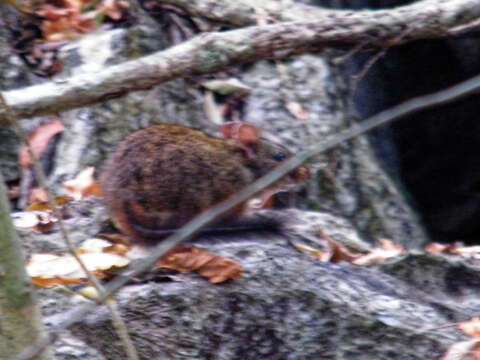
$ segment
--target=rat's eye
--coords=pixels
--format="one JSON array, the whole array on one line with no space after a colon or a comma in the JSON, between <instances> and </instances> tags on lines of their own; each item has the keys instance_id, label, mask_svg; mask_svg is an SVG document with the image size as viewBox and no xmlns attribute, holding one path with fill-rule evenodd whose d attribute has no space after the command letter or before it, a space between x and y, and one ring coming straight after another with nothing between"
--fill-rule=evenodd
<instances>
[{"instance_id":1,"label":"rat's eye","mask_svg":"<svg viewBox=\"0 0 480 360\"><path fill-rule=\"evenodd\" d=\"M275 161L282 161L286 159L286 153L279 151L274 153L273 154L272 156Z\"/></svg>"}]
</instances>

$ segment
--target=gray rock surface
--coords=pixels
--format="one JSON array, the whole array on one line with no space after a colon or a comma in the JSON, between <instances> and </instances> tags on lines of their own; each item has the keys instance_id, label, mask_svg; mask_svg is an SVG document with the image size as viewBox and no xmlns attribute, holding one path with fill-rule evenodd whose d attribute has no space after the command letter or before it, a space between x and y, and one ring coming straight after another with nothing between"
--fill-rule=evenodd
<instances>
[{"instance_id":1,"label":"gray rock surface","mask_svg":"<svg viewBox=\"0 0 480 360\"><path fill-rule=\"evenodd\" d=\"M213 285L193 275L184 276L182 282L148 284L128 286L116 296L142 358L197 359L430 359L439 357L452 342L463 339L458 331L451 328L421 333L418 329L444 325L461 315L421 291L413 290L406 283L374 270L343 264L336 265L317 262L284 246L270 243L223 244L224 252L234 253L244 267L245 273L242 278L223 285ZM113 331L106 310L100 308L74 327L71 331L111 359L122 357L123 352Z\"/></svg>"},{"instance_id":2,"label":"gray rock surface","mask_svg":"<svg viewBox=\"0 0 480 360\"><path fill-rule=\"evenodd\" d=\"M320 228L341 243L362 243L362 238L348 221L330 214L289 210L275 213L291 221L284 226L290 231L282 235L265 233L193 239L189 242L216 255L226 256L239 262L245 270L241 278L214 285L194 273L177 275L160 272L145 274L118 292L115 298L142 359L401 359L436 359L452 344L467 338L453 327L442 328L444 324L467 319L477 313L479 307L474 294L479 267L464 260L420 254L410 254L390 260L380 266L362 267L343 262L337 264L323 263L295 249L291 242L306 243L301 233L313 234ZM74 325L68 332L64 330L54 348L59 359L121 359L126 357L105 308L99 307ZM69 311L86 301L52 289L42 289L39 293L47 326L54 326L71 316ZM78 225L78 236L81 237L81 229L100 228L105 217L90 215L104 212L99 201L82 201L73 206L78 209L90 208L90 212L78 211L70 221ZM41 251L47 235L30 235L28 241ZM471 274L465 278L461 271ZM55 231L50 237L58 237Z\"/></svg>"}]
</instances>

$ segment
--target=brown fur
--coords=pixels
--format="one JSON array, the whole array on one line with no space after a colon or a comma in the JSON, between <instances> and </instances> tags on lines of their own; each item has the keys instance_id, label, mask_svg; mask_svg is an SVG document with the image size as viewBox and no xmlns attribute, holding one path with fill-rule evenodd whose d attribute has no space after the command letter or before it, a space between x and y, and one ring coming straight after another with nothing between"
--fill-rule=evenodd
<instances>
[{"instance_id":1,"label":"brown fur","mask_svg":"<svg viewBox=\"0 0 480 360\"><path fill-rule=\"evenodd\" d=\"M151 235L141 229L163 230L174 229L183 225L196 215L230 196L276 166L279 162L272 158L272 154L277 148L259 140L253 142L249 133L248 143L234 137L228 140L211 137L200 131L177 125L163 124L149 127L135 132L124 139L109 157L100 179L102 190L108 211L116 226L135 241L151 240ZM230 211L222 220L241 216L243 204ZM293 172L291 182L297 181L298 173Z\"/></svg>"}]
</instances>

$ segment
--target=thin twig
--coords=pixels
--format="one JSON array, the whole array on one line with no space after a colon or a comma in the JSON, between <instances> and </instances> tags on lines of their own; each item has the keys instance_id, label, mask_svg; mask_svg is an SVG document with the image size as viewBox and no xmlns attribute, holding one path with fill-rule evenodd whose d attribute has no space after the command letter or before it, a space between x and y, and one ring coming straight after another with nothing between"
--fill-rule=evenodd
<instances>
[{"instance_id":1,"label":"thin twig","mask_svg":"<svg viewBox=\"0 0 480 360\"><path fill-rule=\"evenodd\" d=\"M366 42L364 43L359 43L354 46L354 47L344 54L340 56L336 57L332 60L333 65L338 66L344 63L369 45Z\"/></svg>"},{"instance_id":2,"label":"thin twig","mask_svg":"<svg viewBox=\"0 0 480 360\"><path fill-rule=\"evenodd\" d=\"M389 47L384 47L368 60L359 73L353 76L352 75L351 94L355 94L359 83L366 74L377 61L387 53ZM392 41L390 47L398 44L410 33L414 31L416 27L413 25L406 27L404 31L403 31L396 37Z\"/></svg>"},{"instance_id":3,"label":"thin twig","mask_svg":"<svg viewBox=\"0 0 480 360\"><path fill-rule=\"evenodd\" d=\"M35 155L31 147L26 134L21 127L16 119L9 113L9 109L0 92L0 106L5 113L5 115L26 147L28 153L32 161L34 171L40 185L46 192L48 203L54 215L57 219L60 232L69 252L75 259L78 263L90 282L96 289L99 294L104 294L105 289L95 276L89 271L84 262L74 249L62 218L62 214L56 205L51 191L47 183L46 175L39 164ZM112 320L124 345L129 360L138 360L138 356L136 353L131 340L128 336L127 328L113 302L108 300L104 302L112 316ZM39 352L44 349L40 349Z\"/></svg>"},{"instance_id":4,"label":"thin twig","mask_svg":"<svg viewBox=\"0 0 480 360\"><path fill-rule=\"evenodd\" d=\"M451 29L447 32L452 36L459 36L463 35L467 33L476 32L480 31L480 18L468 23Z\"/></svg>"},{"instance_id":5,"label":"thin twig","mask_svg":"<svg viewBox=\"0 0 480 360\"><path fill-rule=\"evenodd\" d=\"M202 227L232 207L241 203L279 179L302 164L308 159L313 156L326 151L348 140L365 133L377 127L388 123L415 112L454 101L459 98L480 90L480 74L466 81L435 93L414 98L384 111L366 120L352 126L298 153L283 164L234 195L230 198L198 216L176 232L163 241L152 250L151 255L147 257L135 268L129 269L106 285L106 291L98 300L103 301L123 286L133 277L138 275L153 266L157 259L186 239L190 237ZM52 330L49 338L39 342L18 356L17 360L31 359L32 349L42 349L49 344L53 336L63 329L67 328L78 321L94 308L95 304L91 303L71 311L63 322Z\"/></svg>"},{"instance_id":6,"label":"thin twig","mask_svg":"<svg viewBox=\"0 0 480 360\"><path fill-rule=\"evenodd\" d=\"M366 62L358 74L352 75L350 88L351 94L355 94L359 83L361 80L371 68L379 59L385 55L388 49L389 48L384 48L379 51L378 51Z\"/></svg>"}]
</instances>

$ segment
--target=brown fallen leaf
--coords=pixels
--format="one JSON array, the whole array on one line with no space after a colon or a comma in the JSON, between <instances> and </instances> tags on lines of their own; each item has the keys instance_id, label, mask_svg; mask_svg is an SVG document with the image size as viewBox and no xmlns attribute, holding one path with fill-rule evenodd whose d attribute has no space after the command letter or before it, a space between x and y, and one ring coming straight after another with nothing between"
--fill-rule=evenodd
<instances>
[{"instance_id":1,"label":"brown fallen leaf","mask_svg":"<svg viewBox=\"0 0 480 360\"><path fill-rule=\"evenodd\" d=\"M78 200L90 196L101 196L100 186L94 179L93 175L95 171L95 167L88 167L83 170L73 179L65 181L62 185L69 191L73 198Z\"/></svg>"},{"instance_id":2,"label":"brown fallen leaf","mask_svg":"<svg viewBox=\"0 0 480 360\"><path fill-rule=\"evenodd\" d=\"M52 210L48 202L44 201L40 201L42 202L36 202L29 205L25 210L28 211L45 211ZM60 206L69 202L73 200L73 198L69 196L58 196L54 198L54 203L58 206Z\"/></svg>"},{"instance_id":3,"label":"brown fallen leaf","mask_svg":"<svg viewBox=\"0 0 480 360\"><path fill-rule=\"evenodd\" d=\"M425 246L425 251L434 254L443 254L452 253L454 250L459 244L460 243L456 242L452 244L444 244L433 242L431 242Z\"/></svg>"},{"instance_id":4,"label":"brown fallen leaf","mask_svg":"<svg viewBox=\"0 0 480 360\"><path fill-rule=\"evenodd\" d=\"M323 230L320 230L319 234L321 238L325 239L328 244L328 251L324 254L322 259L319 260L327 262L337 263L341 261L346 261L351 262L363 255L358 254L354 254L350 252L347 248L327 235Z\"/></svg>"},{"instance_id":5,"label":"brown fallen leaf","mask_svg":"<svg viewBox=\"0 0 480 360\"><path fill-rule=\"evenodd\" d=\"M183 273L187 273L192 271L196 271L201 275L207 278L213 283L219 283L231 279L240 277L242 273L242 268L238 263L231 259L214 255L203 249L190 245L182 245L172 250L157 261L156 268L163 268L175 270Z\"/></svg>"},{"instance_id":6,"label":"brown fallen leaf","mask_svg":"<svg viewBox=\"0 0 480 360\"><path fill-rule=\"evenodd\" d=\"M353 260L352 263L358 265L366 265L375 262L382 262L389 258L397 256L404 252L404 247L398 244L394 244L390 239L381 238L379 239L380 247L374 248L372 251Z\"/></svg>"},{"instance_id":7,"label":"brown fallen leaf","mask_svg":"<svg viewBox=\"0 0 480 360\"><path fill-rule=\"evenodd\" d=\"M86 279L72 278L65 277L61 277L53 276L48 278L38 277L32 276L31 279L34 284L41 287L53 287L61 285L71 285L84 283L88 280Z\"/></svg>"},{"instance_id":8,"label":"brown fallen leaf","mask_svg":"<svg viewBox=\"0 0 480 360\"><path fill-rule=\"evenodd\" d=\"M116 0L104 0L100 2L96 2L93 6L84 6L88 3L93 3L89 0L57 0L54 5L50 4L41 4L35 11L35 15L43 19L41 25L43 40L47 42L66 41L75 39L86 33L94 31L102 22L105 16L116 21L120 20L124 17L129 6L128 1Z\"/></svg>"},{"instance_id":9,"label":"brown fallen leaf","mask_svg":"<svg viewBox=\"0 0 480 360\"><path fill-rule=\"evenodd\" d=\"M337 263L341 261L346 261L351 262L361 256L361 254L355 254L353 253L340 243L328 236L323 230L319 230L319 237L325 240L326 243L323 250L315 248L302 244L294 244L295 247L301 251L307 252L311 254L314 258L319 260L323 262L328 262Z\"/></svg>"},{"instance_id":10,"label":"brown fallen leaf","mask_svg":"<svg viewBox=\"0 0 480 360\"><path fill-rule=\"evenodd\" d=\"M38 159L45 150L48 144L53 137L58 134L66 130L59 118L55 118L55 119L47 124L41 125L31 132L28 136L28 142L32 149L34 156ZM31 166L32 160L25 145L20 148L19 155L19 163L22 169L25 169Z\"/></svg>"},{"instance_id":11,"label":"brown fallen leaf","mask_svg":"<svg viewBox=\"0 0 480 360\"><path fill-rule=\"evenodd\" d=\"M242 269L240 265L233 260L225 257L214 256L211 260L199 268L197 270L199 274L209 279L210 283L218 283L223 282L229 279L232 279L240 277L242 273Z\"/></svg>"},{"instance_id":12,"label":"brown fallen leaf","mask_svg":"<svg viewBox=\"0 0 480 360\"><path fill-rule=\"evenodd\" d=\"M84 1L80 0L58 0L54 5L48 4L44 4L34 11L36 15L44 19L41 25L43 40L49 42L70 40L75 39L85 33L93 31L97 26L96 18L99 14L99 11L95 10L87 12L82 12L84 7Z\"/></svg>"}]
</instances>

